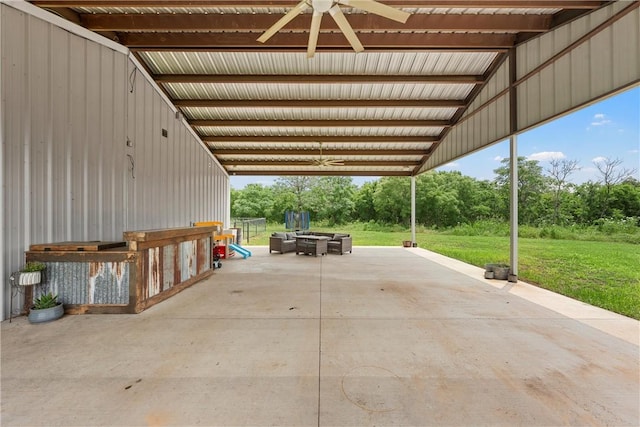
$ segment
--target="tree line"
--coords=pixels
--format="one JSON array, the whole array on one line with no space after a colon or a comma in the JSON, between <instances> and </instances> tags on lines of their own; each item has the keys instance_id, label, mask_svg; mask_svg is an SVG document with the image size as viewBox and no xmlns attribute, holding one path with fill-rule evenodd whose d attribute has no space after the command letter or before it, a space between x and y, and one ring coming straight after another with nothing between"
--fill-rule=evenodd
<instances>
[{"instance_id":1,"label":"tree line","mask_svg":"<svg viewBox=\"0 0 640 427\"><path fill-rule=\"evenodd\" d=\"M264 217L273 222L284 222L285 210L309 211L312 221L321 221L331 225L360 221L410 225L410 177L384 177L357 187L351 177L296 177L279 177L273 185L249 184L245 189L231 189L231 216L236 217ZM579 168L577 160L551 160L545 170L538 161L518 157L519 223L532 226L581 224L590 226L604 219L640 218L640 181L633 177L636 171L622 168L620 159L605 159L595 163L599 176L598 180L575 185L569 179ZM480 180L454 172L442 171L425 173L416 177L416 223L429 227L444 228L486 220L507 221L509 217L509 159L502 159L501 166L494 170L494 180Z\"/></svg>"}]
</instances>

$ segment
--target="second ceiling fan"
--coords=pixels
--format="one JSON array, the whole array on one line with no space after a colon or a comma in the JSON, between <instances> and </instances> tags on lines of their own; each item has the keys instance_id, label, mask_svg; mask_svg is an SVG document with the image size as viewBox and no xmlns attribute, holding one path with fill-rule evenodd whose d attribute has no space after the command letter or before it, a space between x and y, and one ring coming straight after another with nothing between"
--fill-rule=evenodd
<instances>
[{"instance_id":1,"label":"second ceiling fan","mask_svg":"<svg viewBox=\"0 0 640 427\"><path fill-rule=\"evenodd\" d=\"M364 49L356 34L341 10L340 5L352 7L390 19L403 23L405 23L410 15L409 13L386 5L374 0L302 0L291 10L287 13L257 39L259 42L264 43L287 24L300 14L312 7L313 12L309 36L307 55L311 59L315 54L322 17L326 11L330 14L352 47L357 52L362 52Z\"/></svg>"}]
</instances>

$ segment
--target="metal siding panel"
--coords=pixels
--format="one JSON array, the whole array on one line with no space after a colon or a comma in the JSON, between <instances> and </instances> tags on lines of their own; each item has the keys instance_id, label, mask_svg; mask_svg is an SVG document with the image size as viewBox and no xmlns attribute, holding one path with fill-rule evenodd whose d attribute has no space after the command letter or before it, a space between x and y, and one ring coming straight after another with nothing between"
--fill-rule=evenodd
<instances>
[{"instance_id":1,"label":"metal siding panel","mask_svg":"<svg viewBox=\"0 0 640 427\"><path fill-rule=\"evenodd\" d=\"M589 65L590 65L589 54L590 56L590 50L588 44L583 44L570 53L571 61L571 69L572 73L570 82L571 88L572 107L582 104L591 98Z\"/></svg>"},{"instance_id":2,"label":"metal siding panel","mask_svg":"<svg viewBox=\"0 0 640 427\"><path fill-rule=\"evenodd\" d=\"M49 165L51 172L51 178L47 188L51 195L49 212L48 231L45 241L51 242L67 240L67 219L70 215L68 200L70 192L68 185L66 165L67 165L67 146L70 142L70 112L72 83L69 76L69 70L71 47L69 33L58 28L53 28L51 36L51 45L55 47L56 54L52 55L50 76L51 86L51 93L50 106L57 105L52 110L51 153ZM54 104L53 100L58 100Z\"/></svg>"},{"instance_id":3,"label":"metal siding panel","mask_svg":"<svg viewBox=\"0 0 640 427\"><path fill-rule=\"evenodd\" d=\"M190 217L213 200L224 202L225 192L197 192L185 197L182 204L176 203L176 198L184 195L187 188L178 184L167 192L158 182L179 182L193 165L192 178L202 188L203 175L222 172L216 163L210 171L202 166L205 162L190 165L187 159L201 158L204 149L183 123L171 125L182 129L170 133L184 140L179 149L167 150L169 144L159 144L160 125L175 121L172 110L141 73L137 73L132 93L128 94L131 63L126 56L2 4L1 40L2 44L2 97L4 105L12 105L2 110L3 257L2 264L5 271L16 271L24 261L24 251L30 243L53 241L98 239L103 240L120 239L123 231L184 223L177 216ZM5 318L10 304L10 289L4 284L1 302ZM128 154L133 155L135 180L131 176ZM134 143L133 149L125 145L127 137ZM154 152L162 161L161 165L154 164L155 159ZM173 210L157 208L174 204ZM153 108L160 114L163 118L154 117ZM182 162L176 167L173 162L177 157ZM176 157L177 152L190 154Z\"/></svg>"},{"instance_id":4,"label":"metal siding panel","mask_svg":"<svg viewBox=\"0 0 640 427\"><path fill-rule=\"evenodd\" d=\"M640 74L640 9L636 9L636 11L629 14L620 20L617 25L613 27L612 34L612 46L615 46L612 50L614 67L613 67L613 87L620 87L629 83L637 79Z\"/></svg>"},{"instance_id":5,"label":"metal siding panel","mask_svg":"<svg viewBox=\"0 0 640 427\"><path fill-rule=\"evenodd\" d=\"M552 64L551 66L541 70L539 80L547 83L541 86L538 93L539 99L539 112L541 117L548 117L554 114L556 108L555 79L555 64Z\"/></svg>"},{"instance_id":6,"label":"metal siding panel","mask_svg":"<svg viewBox=\"0 0 640 427\"><path fill-rule=\"evenodd\" d=\"M25 141L25 146L27 161L25 173L29 175L28 186L30 198L27 213L29 217L29 241L44 239L45 214L44 210L47 205L46 186L46 154L48 111L50 93L48 89L48 72L50 68L49 57L49 26L41 21L34 19L29 19L28 53L29 109L29 127Z\"/></svg>"},{"instance_id":7,"label":"metal siding panel","mask_svg":"<svg viewBox=\"0 0 640 427\"><path fill-rule=\"evenodd\" d=\"M518 89L519 99L519 129L525 129L546 121L605 96L640 79L640 40L639 21L640 11L636 9L614 22L607 28L603 29L565 55L559 58L535 75L520 84ZM616 2L540 37L540 42L534 41L528 42L518 47L518 57L527 59L518 62L518 75L522 76L592 30L630 3Z\"/></svg>"},{"instance_id":8,"label":"metal siding panel","mask_svg":"<svg viewBox=\"0 0 640 427\"><path fill-rule=\"evenodd\" d=\"M567 111L573 105L571 93L571 77L572 73L571 64L571 58L567 55L557 60L554 65L554 80L552 98L554 101L554 111Z\"/></svg>"},{"instance_id":9,"label":"metal siding panel","mask_svg":"<svg viewBox=\"0 0 640 427\"><path fill-rule=\"evenodd\" d=\"M616 49L612 42L613 41L611 28L607 28L591 39L588 45L590 50L589 55L590 64L589 68L590 80L590 89L589 94L592 96L605 93L612 88L613 74L613 51Z\"/></svg>"},{"instance_id":10,"label":"metal siding panel","mask_svg":"<svg viewBox=\"0 0 640 427\"><path fill-rule=\"evenodd\" d=\"M24 124L27 119L28 103L23 91L28 88L26 77L27 64L23 53L27 51L26 37L15 37L9 38L7 34L24 34L25 15L1 4L2 12L0 28L2 32L0 39L2 54L0 58L2 69L2 132L2 155L3 165L2 184L3 198L2 203L3 221L3 265L5 272L2 277L7 277L11 271L16 271L23 262L22 252L25 228L24 223L24 168L22 144L25 137ZM3 314L9 313L11 290L7 280L3 280ZM12 108L5 108L9 104Z\"/></svg>"},{"instance_id":11,"label":"metal siding panel","mask_svg":"<svg viewBox=\"0 0 640 427\"><path fill-rule=\"evenodd\" d=\"M86 239L86 219L83 208L85 198L84 185L85 179L83 166L87 147L86 134L87 117L86 98L86 87L87 81L86 68L86 43L82 38L70 37L71 53L69 65L70 79L74 88L71 94L71 104L69 122L71 126L70 140L67 146L67 157L65 166L67 174L67 184L70 190L70 194L67 202L69 214L67 218L67 240L81 241Z\"/></svg>"}]
</instances>

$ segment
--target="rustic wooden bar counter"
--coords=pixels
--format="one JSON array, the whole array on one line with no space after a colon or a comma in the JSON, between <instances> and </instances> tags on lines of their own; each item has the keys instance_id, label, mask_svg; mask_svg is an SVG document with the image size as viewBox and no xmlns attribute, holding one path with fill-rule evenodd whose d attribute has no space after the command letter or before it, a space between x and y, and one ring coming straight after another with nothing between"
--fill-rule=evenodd
<instances>
[{"instance_id":1,"label":"rustic wooden bar counter","mask_svg":"<svg viewBox=\"0 0 640 427\"><path fill-rule=\"evenodd\" d=\"M34 293L53 292L64 305L66 314L99 313L138 313L153 305L166 299L199 281L213 274L211 253L213 244L213 234L218 228L213 227L196 227L124 232L122 242L66 242L31 245L26 255L26 261L39 261L46 264L42 284L26 290L25 299L25 309L31 305Z\"/></svg>"}]
</instances>

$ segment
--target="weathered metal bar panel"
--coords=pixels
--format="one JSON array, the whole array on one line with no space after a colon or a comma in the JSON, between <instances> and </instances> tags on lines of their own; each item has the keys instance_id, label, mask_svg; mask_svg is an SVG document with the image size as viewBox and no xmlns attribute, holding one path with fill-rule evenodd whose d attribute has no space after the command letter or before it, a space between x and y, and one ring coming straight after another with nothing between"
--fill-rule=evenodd
<instances>
[{"instance_id":1,"label":"weathered metal bar panel","mask_svg":"<svg viewBox=\"0 0 640 427\"><path fill-rule=\"evenodd\" d=\"M211 269L211 249L210 244L211 240L209 237L204 239L199 239L197 242L197 274L201 274L207 270Z\"/></svg>"},{"instance_id":2,"label":"weathered metal bar panel","mask_svg":"<svg viewBox=\"0 0 640 427\"><path fill-rule=\"evenodd\" d=\"M130 263L122 261L123 262L46 262L45 279L41 285L36 287L36 296L44 293L51 292L58 295L58 300L67 305L101 304L118 305L127 305L129 301L129 275Z\"/></svg>"},{"instance_id":3,"label":"weathered metal bar panel","mask_svg":"<svg viewBox=\"0 0 640 427\"><path fill-rule=\"evenodd\" d=\"M181 283L196 275L196 261L197 263L196 254L196 246L194 243L197 241L187 241L180 243L180 252L181 274Z\"/></svg>"},{"instance_id":4,"label":"weathered metal bar panel","mask_svg":"<svg viewBox=\"0 0 640 427\"><path fill-rule=\"evenodd\" d=\"M147 295L149 298L155 296L161 292L161 280L160 251L160 247L148 249L147 258L148 256L147 273L147 288L148 290Z\"/></svg>"},{"instance_id":5,"label":"weathered metal bar panel","mask_svg":"<svg viewBox=\"0 0 640 427\"><path fill-rule=\"evenodd\" d=\"M176 245L167 245L162 248L163 266L163 281L162 290L164 291L168 290L173 287L175 283L175 265L176 249Z\"/></svg>"}]
</instances>

